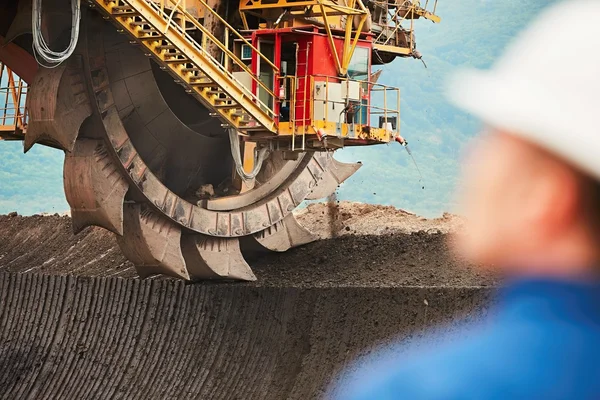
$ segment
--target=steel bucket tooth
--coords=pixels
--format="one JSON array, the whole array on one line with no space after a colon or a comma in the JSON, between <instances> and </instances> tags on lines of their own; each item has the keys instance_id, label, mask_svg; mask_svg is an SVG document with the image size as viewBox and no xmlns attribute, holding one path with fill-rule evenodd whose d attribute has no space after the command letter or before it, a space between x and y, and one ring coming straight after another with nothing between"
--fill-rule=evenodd
<instances>
[{"instance_id":1,"label":"steel bucket tooth","mask_svg":"<svg viewBox=\"0 0 600 400\"><path fill-rule=\"evenodd\" d=\"M66 151L72 151L80 128L85 119L91 115L92 111L88 98L87 91L81 72L81 68L76 61L72 60L68 65L64 65L51 69L40 68L30 86L27 98L28 104L29 122L24 143L25 153L37 142L43 139L54 143Z\"/></svg>"},{"instance_id":2,"label":"steel bucket tooth","mask_svg":"<svg viewBox=\"0 0 600 400\"><path fill-rule=\"evenodd\" d=\"M331 159L328 169L323 175L323 177L311 193L307 197L308 200L315 200L324 198L334 193L338 186L355 173L362 165L360 162L356 163L346 163L340 162L334 159ZM317 155L314 157L328 157L328 155Z\"/></svg>"},{"instance_id":3,"label":"steel bucket tooth","mask_svg":"<svg viewBox=\"0 0 600 400\"><path fill-rule=\"evenodd\" d=\"M229 238L211 237L198 234L192 235L184 235L182 238L182 245L183 253L191 278L195 280L208 279L227 279L247 281L255 281L256 277L242 255L238 238Z\"/></svg>"},{"instance_id":4,"label":"steel bucket tooth","mask_svg":"<svg viewBox=\"0 0 600 400\"><path fill-rule=\"evenodd\" d=\"M72 223L74 232L77 233L88 226L94 225L102 227L120 235L123 234L123 202L129 186L122 176L108 153L103 141L90 139L78 139L71 153L66 153L64 168L64 187L67 200L71 208Z\"/></svg>"},{"instance_id":5,"label":"steel bucket tooth","mask_svg":"<svg viewBox=\"0 0 600 400\"><path fill-rule=\"evenodd\" d=\"M181 237L181 228L166 218L156 213L145 206L139 204L125 203L124 208L124 227L122 236L117 236L117 241L123 253L135 266L137 271L142 279L156 274L163 274L186 280L190 279L182 253L180 241Z\"/></svg>"},{"instance_id":6,"label":"steel bucket tooth","mask_svg":"<svg viewBox=\"0 0 600 400\"><path fill-rule=\"evenodd\" d=\"M299 224L294 215L290 214L283 220L260 232L253 235L252 239L261 246L266 249L277 252L284 252L291 248L310 243L318 239L318 237L310 232Z\"/></svg>"}]
</instances>

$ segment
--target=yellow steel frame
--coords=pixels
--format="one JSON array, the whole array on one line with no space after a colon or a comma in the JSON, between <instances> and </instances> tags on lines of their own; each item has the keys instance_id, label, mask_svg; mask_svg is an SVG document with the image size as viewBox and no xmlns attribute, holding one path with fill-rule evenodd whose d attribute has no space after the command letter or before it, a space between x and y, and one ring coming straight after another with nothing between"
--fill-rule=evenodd
<instances>
[{"instance_id":1,"label":"yellow steel frame","mask_svg":"<svg viewBox=\"0 0 600 400\"><path fill-rule=\"evenodd\" d=\"M397 54L399 55L403 55L407 56L412 54L412 49L403 47L373 43L373 47L379 51Z\"/></svg>"},{"instance_id":2,"label":"yellow steel frame","mask_svg":"<svg viewBox=\"0 0 600 400\"><path fill-rule=\"evenodd\" d=\"M379 50L400 55L411 55L413 51L414 37L413 39L414 25L414 19L422 17L437 23L441 21L440 17L434 14L437 7L437 0L435 0L433 12L429 12L427 8L429 0L426 1L425 7L421 7L419 1L412 0L406 3L411 5L407 6L397 7L393 15L390 13L390 19L394 24L391 34L388 30L383 30L377 37L374 42L374 47ZM391 39L402 27L402 21L410 19L410 41L409 48L405 48L388 44Z\"/></svg>"},{"instance_id":3,"label":"yellow steel frame","mask_svg":"<svg viewBox=\"0 0 600 400\"><path fill-rule=\"evenodd\" d=\"M280 8L289 9L291 13L296 14L302 13L305 16L319 16L320 14L310 9L318 5L315 0L298 1L280 0L273 2L263 3L262 0L254 0L250 3L246 1L240 2L239 9L241 13L247 13L261 17L260 10L267 9L275 9ZM358 15L362 13L361 11L352 7L340 5L330 0L324 0L323 3L329 15Z\"/></svg>"},{"instance_id":4,"label":"yellow steel frame","mask_svg":"<svg viewBox=\"0 0 600 400\"><path fill-rule=\"evenodd\" d=\"M307 136L316 137L318 129L326 131L328 137L334 137L349 140L367 140L373 143L388 143L394 140L398 133L384 128L369 127L366 131L362 125L357 124L341 123L339 126L339 134L333 132L338 131L338 126L335 122L321 121L315 121L308 128ZM280 122L279 127L280 137L293 136L294 128L291 122ZM300 151L305 149L296 149Z\"/></svg>"},{"instance_id":5,"label":"yellow steel frame","mask_svg":"<svg viewBox=\"0 0 600 400\"><path fill-rule=\"evenodd\" d=\"M340 62L334 42L334 37L328 19L328 14L323 0L316 0L321 10L321 15L323 19L328 38L329 44L336 63L337 71L340 76L346 76L351 59L359 39L361 35L362 29L369 16L368 10L364 5L361 0L349 0L349 7L345 8L359 12L354 12L350 14L346 14L344 43L342 51L342 61ZM360 16L358 28L352 38L353 26L353 18L350 17L355 15ZM359 8L357 10L355 6Z\"/></svg>"},{"instance_id":6,"label":"yellow steel frame","mask_svg":"<svg viewBox=\"0 0 600 400\"><path fill-rule=\"evenodd\" d=\"M216 113L224 122L242 132L250 128L254 131L277 133L273 110L262 102L251 90L242 84L227 70L205 50L206 46L201 46L190 37L180 25L171 23L172 17L158 4L144 0L119 0L115 1L93 0L98 6L149 51L148 55L154 57L162 67L178 77L186 87L188 92ZM222 51L224 55L229 61L248 73L253 80L274 98L274 93L249 70L247 66L220 41L180 5L180 1L168 0L170 8L177 11L202 32L204 40L208 41ZM249 43L219 15L210 8L204 0L198 0L203 6L224 24L227 29L234 33L247 44L277 72L276 66ZM162 42L167 42L179 52L175 58L163 47ZM200 76L188 70L189 63L201 72ZM242 114L248 115L252 118L251 125L245 120ZM147 33L148 29L142 29L143 25L151 26L152 33ZM135 17L142 18L141 24ZM220 95L226 95L225 99Z\"/></svg>"},{"instance_id":7,"label":"yellow steel frame","mask_svg":"<svg viewBox=\"0 0 600 400\"><path fill-rule=\"evenodd\" d=\"M199 0L180 0L179 2L181 7L187 11L190 14L194 16L194 18L200 19L204 17L204 8ZM169 8L168 5L169 0L151 0L151 1L160 5L161 9L165 11L165 8Z\"/></svg>"},{"instance_id":8,"label":"yellow steel frame","mask_svg":"<svg viewBox=\"0 0 600 400\"><path fill-rule=\"evenodd\" d=\"M420 8L420 2L418 1L416 2L413 0L413 5L416 7L415 14L426 19L430 20L435 23L441 23L441 18L435 14L436 12L438 0L434 0L433 10L431 12L427 10L430 0L426 0L425 6Z\"/></svg>"},{"instance_id":9,"label":"yellow steel frame","mask_svg":"<svg viewBox=\"0 0 600 400\"><path fill-rule=\"evenodd\" d=\"M361 0L350 0L346 6L339 5L330 0L311 0L295 2L287 0L280 0L263 4L261 0L256 0L251 3L244 1L240 2L240 12L245 28L248 29L247 21L245 15L246 13L261 17L260 10L281 8L289 11L290 15L297 15L303 18L312 17L319 17L323 19L323 23L328 37L328 41L336 64L336 68L340 76L346 76L351 59L361 34L364 25L369 17L368 9L364 5ZM334 43L334 35L332 31L329 17L334 16L346 16L344 31L344 44L342 54L342 60L340 60ZM353 16L360 16L358 29L353 30Z\"/></svg>"},{"instance_id":10,"label":"yellow steel frame","mask_svg":"<svg viewBox=\"0 0 600 400\"><path fill-rule=\"evenodd\" d=\"M360 20L354 37L351 42L353 22L352 18L346 18L345 35L343 53L343 58L342 67L340 74L346 75L353 54L361 34L364 25L369 17L368 9L364 5L361 0L349 0L349 4L350 8L354 8L355 4L363 12L360 16Z\"/></svg>"},{"instance_id":11,"label":"yellow steel frame","mask_svg":"<svg viewBox=\"0 0 600 400\"><path fill-rule=\"evenodd\" d=\"M337 70L339 75L346 74L347 70L345 71L342 64L340 62L336 47L335 46L333 35L331 29L323 3L319 0L317 0L317 4L318 3L321 10L324 23L328 38L328 41L330 46L330 50L333 55L336 65ZM343 54L345 55L346 51L346 41L344 44Z\"/></svg>"},{"instance_id":12,"label":"yellow steel frame","mask_svg":"<svg viewBox=\"0 0 600 400\"><path fill-rule=\"evenodd\" d=\"M27 91L27 85L22 79L12 72L7 66L0 62L0 140L22 140L27 126L27 112L25 104L25 100Z\"/></svg>"}]
</instances>

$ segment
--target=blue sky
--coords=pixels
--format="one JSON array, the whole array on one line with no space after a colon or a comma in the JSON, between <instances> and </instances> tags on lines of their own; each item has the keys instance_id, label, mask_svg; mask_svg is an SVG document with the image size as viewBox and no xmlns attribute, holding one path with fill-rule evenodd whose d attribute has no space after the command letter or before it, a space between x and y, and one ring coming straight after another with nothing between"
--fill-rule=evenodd
<instances>
[{"instance_id":1,"label":"blue sky","mask_svg":"<svg viewBox=\"0 0 600 400\"><path fill-rule=\"evenodd\" d=\"M336 153L336 158L342 161L363 161L363 167L338 190L340 199L392 205L432 217L454 209L453 190L458 181L460 156L463 148L479 129L479 121L449 105L444 96L444 83L449 75L459 67L488 68L520 30L553 1L533 0L525 2L518 0L439 0L438 11L443 20L439 25L426 21L417 21L417 43L428 68L419 61L410 59L399 59L383 67L380 83L401 87L401 131L408 141L424 178L422 182L412 161L401 147L395 144L364 148L345 149ZM22 214L65 212L68 208L63 192L62 175L63 153L57 150L36 145L26 156L22 152L22 144L17 142L0 142L0 213L16 211Z\"/></svg>"}]
</instances>

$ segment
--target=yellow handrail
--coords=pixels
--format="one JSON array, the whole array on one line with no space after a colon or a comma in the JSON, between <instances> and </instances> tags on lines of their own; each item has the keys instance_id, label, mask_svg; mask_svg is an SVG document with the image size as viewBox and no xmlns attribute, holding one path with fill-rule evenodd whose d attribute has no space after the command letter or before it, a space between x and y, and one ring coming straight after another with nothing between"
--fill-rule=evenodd
<instances>
[{"instance_id":1,"label":"yellow handrail","mask_svg":"<svg viewBox=\"0 0 600 400\"><path fill-rule=\"evenodd\" d=\"M169 24L168 14L170 10L163 12L159 3L147 0L94 0L95 4L118 23L141 44L149 51L146 55L153 56L162 67L180 78L182 84L186 87L186 91L211 108L224 124L240 130L267 131L272 134L277 134L277 126L272 105L267 106L255 92L256 87L263 87L257 77L249 71L231 51L187 13L177 13L177 20L189 19L182 27L179 23ZM241 71L246 71L250 80L259 83L251 88L241 82L231 70L225 69L222 57L230 57L231 62L237 62ZM189 33L190 28L194 30L205 40L213 40L215 52L210 52ZM250 120L242 120L244 112L250 116ZM264 93L270 93L273 99L273 92L267 87ZM194 21L194 26L189 22Z\"/></svg>"},{"instance_id":2,"label":"yellow handrail","mask_svg":"<svg viewBox=\"0 0 600 400\"><path fill-rule=\"evenodd\" d=\"M224 19L217 13L203 0L198 0L205 8L207 10L219 20L227 29L235 34L245 44L251 47L252 50L257 53L257 55L265 61L272 67L275 72L279 72L279 69L265 56L245 38L234 28ZM173 4L177 7L179 12L186 16L197 28L201 29L205 29L186 9L182 9L180 5L174 0L167 0Z\"/></svg>"},{"instance_id":3,"label":"yellow handrail","mask_svg":"<svg viewBox=\"0 0 600 400\"><path fill-rule=\"evenodd\" d=\"M245 63L241 60L219 40L207 29L201 24L186 10L181 8L181 5L175 0L168 0L175 8L179 12L185 16L193 25L203 33L203 41L209 39L214 44L239 67L250 75L253 80L260 86L271 96L275 99L275 93L270 89L247 67ZM242 39L244 43L248 45L264 60L273 68L274 72L279 72L278 68L244 38L219 15L213 10L202 0L197 0L201 3L214 15L225 24L226 28ZM269 107L265 107L270 111L272 111ZM184 31L183 33L188 36Z\"/></svg>"},{"instance_id":4,"label":"yellow handrail","mask_svg":"<svg viewBox=\"0 0 600 400\"><path fill-rule=\"evenodd\" d=\"M340 77L334 77L326 75L318 75L311 76L311 83L314 84L316 78L323 78L328 88L330 80L334 79L342 83L355 82L368 85L370 93L377 92L383 92L383 106L381 107L370 103L366 105L361 102L359 106L368 108L370 116L379 115L384 115L384 122L388 122L388 118L395 115L397 119L395 132L399 134L400 128L400 89L395 87L373 82ZM328 104L346 104L345 101L329 100L327 89L324 100L319 100L324 108L324 118L328 122ZM310 104L310 119L315 120L314 100L311 95ZM397 103L395 106L389 105L390 101L388 94L390 92L394 92L396 97ZM362 113L360 113L358 124L363 125L368 123L368 121L362 121Z\"/></svg>"}]
</instances>

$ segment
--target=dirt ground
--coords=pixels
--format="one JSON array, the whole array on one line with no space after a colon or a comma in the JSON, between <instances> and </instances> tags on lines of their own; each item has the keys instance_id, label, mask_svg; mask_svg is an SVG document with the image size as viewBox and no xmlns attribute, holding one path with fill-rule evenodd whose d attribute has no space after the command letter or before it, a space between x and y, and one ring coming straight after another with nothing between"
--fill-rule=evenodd
<instances>
[{"instance_id":1,"label":"dirt ground","mask_svg":"<svg viewBox=\"0 0 600 400\"><path fill-rule=\"evenodd\" d=\"M325 239L281 254L269 253L248 260L259 280L251 283L207 283L187 284L170 278L137 279L133 266L122 256L112 233L93 227L73 236L69 216L0 216L0 399L27 398L80 399L113 398L140 399L326 399L333 388L342 386L357 357L368 356L377 345L392 345L399 363L403 362L401 346L419 342L427 330L436 329L444 338L463 337L462 322L484 323L493 306L494 276L465 265L448 252L449 232L460 228L460 219L449 215L429 221L395 208L343 202L335 205L317 204L299 212L298 220Z\"/></svg>"},{"instance_id":2,"label":"dirt ground","mask_svg":"<svg viewBox=\"0 0 600 400\"><path fill-rule=\"evenodd\" d=\"M282 254L272 253L256 256L248 261L260 280L246 285L311 287L344 286L376 287L419 286L462 287L495 285L497 281L493 273L484 272L466 265L448 252L449 233L461 227L461 218L447 214L437 219L425 219L393 207L346 202L332 205L326 203L312 204L296 213L300 223L324 239ZM51 215L25 217L14 215L0 217L0 270L16 272L39 272L48 274L135 277L135 269L122 255L112 234L99 228L89 228L77 235L72 234L69 216Z\"/></svg>"},{"instance_id":3,"label":"dirt ground","mask_svg":"<svg viewBox=\"0 0 600 400\"><path fill-rule=\"evenodd\" d=\"M455 231L461 228L462 224L461 218L455 215L444 213L442 217L433 219L427 219L395 207L344 201L332 203L315 203L297 211L296 216L303 226L323 238L328 238L346 235L378 235L398 233L408 233L424 231L430 233L447 233Z\"/></svg>"}]
</instances>

